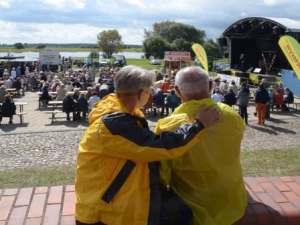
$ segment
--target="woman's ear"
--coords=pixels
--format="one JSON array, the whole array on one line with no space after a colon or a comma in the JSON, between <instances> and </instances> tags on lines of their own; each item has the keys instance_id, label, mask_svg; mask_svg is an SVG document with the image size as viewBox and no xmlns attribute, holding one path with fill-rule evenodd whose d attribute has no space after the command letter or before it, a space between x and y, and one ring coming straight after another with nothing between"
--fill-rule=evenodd
<instances>
[{"instance_id":1,"label":"woman's ear","mask_svg":"<svg viewBox=\"0 0 300 225\"><path fill-rule=\"evenodd\" d=\"M138 92L137 97L140 102L143 92L143 91L142 90Z\"/></svg>"}]
</instances>

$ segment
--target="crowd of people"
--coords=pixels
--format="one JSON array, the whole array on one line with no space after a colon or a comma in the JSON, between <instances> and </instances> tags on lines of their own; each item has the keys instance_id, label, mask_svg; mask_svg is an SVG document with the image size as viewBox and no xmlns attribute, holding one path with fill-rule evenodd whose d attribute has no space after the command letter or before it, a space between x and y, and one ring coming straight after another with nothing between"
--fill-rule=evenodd
<instances>
[{"instance_id":1,"label":"crowd of people","mask_svg":"<svg viewBox=\"0 0 300 225\"><path fill-rule=\"evenodd\" d=\"M114 81L113 77L116 71L112 69L102 68L100 71L100 77L99 82L95 84L94 79L95 81L94 75L91 74L91 71L73 71L69 70L64 76L56 76L52 77L48 75L43 72L40 73L41 75L39 79L41 84L39 89L40 93L40 101L47 105L48 101L54 100L59 101L63 101L63 110L66 114L66 118L68 121L72 119L70 115L71 113L74 121L82 119L86 121L88 113L93 109L95 103L99 102L102 99L107 95L114 92Z\"/></svg>"}]
</instances>

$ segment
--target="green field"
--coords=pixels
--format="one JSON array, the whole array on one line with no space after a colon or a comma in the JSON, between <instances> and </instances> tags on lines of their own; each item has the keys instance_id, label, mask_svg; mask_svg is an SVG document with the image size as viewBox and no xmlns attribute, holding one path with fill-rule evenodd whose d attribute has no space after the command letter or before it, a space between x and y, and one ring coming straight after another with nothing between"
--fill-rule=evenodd
<instances>
[{"instance_id":1,"label":"green field","mask_svg":"<svg viewBox=\"0 0 300 225\"><path fill-rule=\"evenodd\" d=\"M163 62L164 64L163 60L161 65L152 65L150 64L148 59L126 59L127 63L127 65L132 65L139 66L143 68L148 69L158 70L160 71L163 67Z\"/></svg>"}]
</instances>

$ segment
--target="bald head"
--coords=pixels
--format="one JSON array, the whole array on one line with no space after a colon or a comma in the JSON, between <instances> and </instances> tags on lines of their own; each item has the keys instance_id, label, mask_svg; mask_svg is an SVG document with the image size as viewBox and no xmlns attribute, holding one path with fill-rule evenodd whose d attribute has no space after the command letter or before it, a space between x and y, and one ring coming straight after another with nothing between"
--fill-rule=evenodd
<instances>
[{"instance_id":1,"label":"bald head","mask_svg":"<svg viewBox=\"0 0 300 225\"><path fill-rule=\"evenodd\" d=\"M197 100L210 97L209 96L209 77L206 71L199 67L194 66L190 67L186 67L178 71L175 78L175 84L179 90L181 95L185 97L187 101L188 100L193 100L191 99Z\"/></svg>"}]
</instances>

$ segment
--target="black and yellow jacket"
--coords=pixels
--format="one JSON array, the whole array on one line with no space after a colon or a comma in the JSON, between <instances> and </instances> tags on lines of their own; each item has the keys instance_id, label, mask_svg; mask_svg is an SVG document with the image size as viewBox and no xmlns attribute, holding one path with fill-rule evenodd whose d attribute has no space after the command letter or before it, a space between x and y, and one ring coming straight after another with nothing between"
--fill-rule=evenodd
<instances>
[{"instance_id":1,"label":"black and yellow jacket","mask_svg":"<svg viewBox=\"0 0 300 225\"><path fill-rule=\"evenodd\" d=\"M136 110L133 115L129 114L120 101L112 94L111 94L98 103L90 114L89 119L90 124L82 140L79 145L79 151L77 159L77 166L75 186L76 192L76 219L84 223L95 223L100 221L105 224L122 225L135 225L151 224L155 225L159 224L160 206L160 196L158 176L158 165L156 161L171 159L180 156L195 144L199 142L203 127L201 123L186 124L178 128L174 133L166 132L156 135L149 130L146 119L140 110Z\"/></svg>"}]
</instances>

